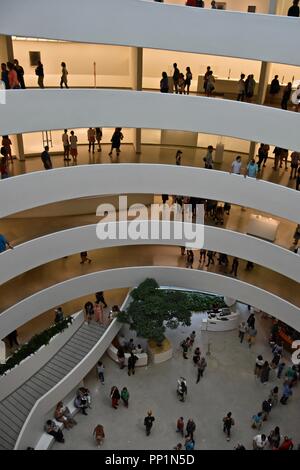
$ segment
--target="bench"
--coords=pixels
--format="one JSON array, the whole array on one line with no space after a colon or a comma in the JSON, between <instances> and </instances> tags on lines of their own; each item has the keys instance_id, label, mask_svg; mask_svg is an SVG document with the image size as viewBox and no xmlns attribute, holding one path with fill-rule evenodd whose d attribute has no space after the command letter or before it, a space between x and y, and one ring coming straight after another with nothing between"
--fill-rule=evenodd
<instances>
[{"instance_id":1,"label":"bench","mask_svg":"<svg viewBox=\"0 0 300 470\"><path fill-rule=\"evenodd\" d=\"M55 440L53 436L45 432L44 431L41 437L35 447L35 450L46 450L50 449L53 444ZM66 404L69 409L72 416L72 417L76 416L74 415L79 412L79 409L74 406L74 400L73 400ZM54 424L55 423L61 430L64 428L64 424L61 422L56 421L53 417Z\"/></svg>"},{"instance_id":2,"label":"bench","mask_svg":"<svg viewBox=\"0 0 300 470\"><path fill-rule=\"evenodd\" d=\"M135 354L138 358L138 360L136 364L136 367L148 366L148 354L146 353L135 353ZM109 357L116 362L118 362L117 349L112 343L107 350L108 351L106 351ZM128 359L130 355L129 353L125 353L125 365L129 364L128 363Z\"/></svg>"}]
</instances>

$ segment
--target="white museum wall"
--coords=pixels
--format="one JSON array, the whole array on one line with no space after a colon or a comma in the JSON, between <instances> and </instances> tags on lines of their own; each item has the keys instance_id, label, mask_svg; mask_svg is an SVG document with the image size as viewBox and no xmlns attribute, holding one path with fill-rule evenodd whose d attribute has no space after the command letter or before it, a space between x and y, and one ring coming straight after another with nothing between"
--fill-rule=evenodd
<instances>
[{"instance_id":1,"label":"white museum wall","mask_svg":"<svg viewBox=\"0 0 300 470\"><path fill-rule=\"evenodd\" d=\"M133 48L129 47L50 41L15 39L13 43L15 57L19 60L25 70L27 87L37 86L37 78L35 74L35 67L30 66L29 51L40 51L45 71L45 86L59 86L61 69L60 65L61 61L65 61L69 72L69 87L79 86L94 87L93 65L96 61L96 87L114 87L131 88L133 83ZM179 69L185 73L186 66L190 66L193 74L191 89L194 93L197 89L198 75L204 75L207 65L211 65L215 78L225 78L238 79L241 73L249 74L253 73L257 82L259 78L261 61L218 56L151 49L143 49L143 88L158 89L162 71L166 71L171 76L173 71L172 63L177 62ZM284 83L291 81L293 77L300 78L300 67L291 66L282 64L272 64L269 83L275 74L279 75L280 80ZM223 91L218 89L218 84L216 81L216 91Z\"/></svg>"},{"instance_id":2,"label":"white museum wall","mask_svg":"<svg viewBox=\"0 0 300 470\"><path fill-rule=\"evenodd\" d=\"M35 132L33 133L27 133L23 134L24 148L25 154L33 154L38 153L40 154L43 150L42 132ZM52 140L52 147L50 144L50 152L62 152L63 150L62 138L63 130L57 130L51 132ZM80 128L82 129L74 129L75 134L78 138L78 144L79 146L83 144L88 145L87 134L88 129ZM134 135L134 129L127 129L123 128L122 131L124 138L122 142L123 144L133 143ZM103 128L102 130L103 134L102 143L105 144L110 142L114 129L110 128ZM69 136L71 131L73 129L69 129ZM97 123L95 123L95 127L97 127ZM80 152L80 146L79 148L79 154Z\"/></svg>"},{"instance_id":3,"label":"white museum wall","mask_svg":"<svg viewBox=\"0 0 300 470\"><path fill-rule=\"evenodd\" d=\"M35 74L35 67L30 66L29 51L40 51L45 74L45 86L59 86L61 74L61 69L60 65L62 61L66 62L67 67L69 74L68 78L70 87L79 86L94 87L94 62L96 62L97 86L108 87L131 87L130 68L130 48L128 47L77 43L67 42L15 39L13 42L14 54L24 68L26 76L26 86L37 86L37 78Z\"/></svg>"}]
</instances>

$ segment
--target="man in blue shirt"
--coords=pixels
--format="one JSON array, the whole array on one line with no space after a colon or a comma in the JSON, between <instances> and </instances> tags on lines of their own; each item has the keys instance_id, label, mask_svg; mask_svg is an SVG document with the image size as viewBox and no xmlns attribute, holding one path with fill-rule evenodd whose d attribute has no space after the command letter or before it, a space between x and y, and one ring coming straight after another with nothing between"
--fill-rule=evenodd
<instances>
[{"instance_id":1,"label":"man in blue shirt","mask_svg":"<svg viewBox=\"0 0 300 470\"><path fill-rule=\"evenodd\" d=\"M5 235L0 234L0 253L6 251L6 247L7 248L13 249L13 246L8 242L4 236Z\"/></svg>"},{"instance_id":2,"label":"man in blue shirt","mask_svg":"<svg viewBox=\"0 0 300 470\"><path fill-rule=\"evenodd\" d=\"M246 176L250 177L255 178L257 177L258 169L258 165L256 163L254 158L248 163L247 168L247 170L245 174L245 178Z\"/></svg>"}]
</instances>

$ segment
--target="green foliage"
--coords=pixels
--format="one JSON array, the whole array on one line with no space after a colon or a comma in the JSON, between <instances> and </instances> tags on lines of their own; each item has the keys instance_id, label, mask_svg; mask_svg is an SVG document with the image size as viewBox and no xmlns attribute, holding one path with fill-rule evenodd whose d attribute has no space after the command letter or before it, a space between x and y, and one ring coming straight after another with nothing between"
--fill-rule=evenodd
<instances>
[{"instance_id":1,"label":"green foliage","mask_svg":"<svg viewBox=\"0 0 300 470\"><path fill-rule=\"evenodd\" d=\"M132 300L126 311L118 313L118 321L129 324L131 329L136 331L137 335L149 339L155 340L158 344L163 341L166 328L176 329L179 325L190 326L192 312L203 311L210 309L215 305L222 307L226 306L222 298L213 295L189 292L178 290L161 290L157 282L153 279L146 279L137 288L132 291L131 296Z\"/></svg>"},{"instance_id":2,"label":"green foliage","mask_svg":"<svg viewBox=\"0 0 300 470\"><path fill-rule=\"evenodd\" d=\"M43 346L49 344L52 337L65 330L72 323L73 319L71 316L65 318L61 321L55 324L46 330L32 337L29 342L22 345L14 352L12 356L8 358L5 364L0 364L0 375L4 375L8 370L12 369L19 364L25 359L39 350Z\"/></svg>"}]
</instances>

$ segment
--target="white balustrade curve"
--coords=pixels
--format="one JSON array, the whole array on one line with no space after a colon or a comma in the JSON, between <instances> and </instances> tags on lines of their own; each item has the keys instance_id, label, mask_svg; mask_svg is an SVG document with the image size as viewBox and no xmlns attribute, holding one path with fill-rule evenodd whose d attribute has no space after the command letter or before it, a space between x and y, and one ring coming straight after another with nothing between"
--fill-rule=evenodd
<instances>
[{"instance_id":1,"label":"white balustrade curve","mask_svg":"<svg viewBox=\"0 0 300 470\"><path fill-rule=\"evenodd\" d=\"M86 0L83 7L81 0L51 0L51 10L46 0L27 0L23 2L16 0L1 0L0 34L102 44L121 45L235 57L296 65L300 65L298 49L299 37L299 26L297 18L260 14L195 8L137 0L112 0L106 1ZM179 29L184 29L184 34L177 33Z\"/></svg>"},{"instance_id":2,"label":"white balustrade curve","mask_svg":"<svg viewBox=\"0 0 300 470\"><path fill-rule=\"evenodd\" d=\"M145 266L143 267L133 267L109 269L80 276L64 281L40 291L26 298L3 312L0 316L0 324L1 334L5 336L14 329L31 320L44 312L69 301L101 290L105 291L116 288L126 288L136 286L146 278L150 277L155 278L160 285L164 285L195 289L199 291L210 292L236 299L244 303L249 304L275 317L289 325L300 332L300 314L299 307L265 290L237 279L214 273L198 270L174 267L154 266Z\"/></svg>"},{"instance_id":3,"label":"white balustrade curve","mask_svg":"<svg viewBox=\"0 0 300 470\"><path fill-rule=\"evenodd\" d=\"M89 197L120 194L178 194L228 202L234 204L254 209L292 221L300 224L300 192L283 186L264 181L233 174L226 172L200 168L158 164L120 164L116 165L108 164L98 164L56 169L25 174L0 181L0 218L33 208L57 202L85 197Z\"/></svg>"},{"instance_id":4,"label":"white balustrade curve","mask_svg":"<svg viewBox=\"0 0 300 470\"><path fill-rule=\"evenodd\" d=\"M151 238L151 222L147 220L139 220L140 227L144 228L150 239L99 239L97 235L97 224L81 226L57 232L33 239L15 247L14 250L8 250L0 254L0 285L21 274L49 262L87 250L88 251L113 247L147 245L154 245L181 246L188 243L188 239L180 222L170 222L170 234L174 233L174 224L178 226L183 233L183 238L180 240L173 238L164 239L161 232L158 239ZM246 260L270 269L296 281L300 283L300 257L292 251L264 240L238 232L206 225L197 227L204 230L204 242L203 246L205 249L224 253ZM115 229L117 234L128 229L131 223L129 220L127 228L127 222L117 222ZM164 226L168 229L168 221L160 222L160 227Z\"/></svg>"},{"instance_id":5,"label":"white balustrade curve","mask_svg":"<svg viewBox=\"0 0 300 470\"><path fill-rule=\"evenodd\" d=\"M232 100L210 98L201 96L166 94L156 92L107 89L28 89L24 90L6 90L5 112L0 113L0 135L7 135L38 131L71 128L84 128L93 127L96 121L101 127L115 127L151 129L163 129L198 132L207 134L227 136L257 142L263 142L292 150L299 150L299 135L300 115L296 113L271 107ZM159 77L156 85L159 87Z\"/></svg>"}]
</instances>

